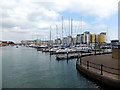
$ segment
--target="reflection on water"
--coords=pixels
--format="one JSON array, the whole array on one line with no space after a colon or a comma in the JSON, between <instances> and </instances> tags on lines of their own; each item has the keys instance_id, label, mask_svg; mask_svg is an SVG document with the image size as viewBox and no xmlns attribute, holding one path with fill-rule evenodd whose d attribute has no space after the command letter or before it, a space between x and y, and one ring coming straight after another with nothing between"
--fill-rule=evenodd
<instances>
[{"instance_id":1,"label":"reflection on water","mask_svg":"<svg viewBox=\"0 0 120 90\"><path fill-rule=\"evenodd\" d=\"M37 51L37 50L33 48L23 47L16 48L14 47L2 47L3 52L2 56L3 64L3 88L41 88L94 88L98 87L96 84L90 81L81 75L76 69L76 59L72 60L67 60L59 61L55 60L55 56L53 54L52 56L47 53L42 53L41 51Z\"/></svg>"}]
</instances>

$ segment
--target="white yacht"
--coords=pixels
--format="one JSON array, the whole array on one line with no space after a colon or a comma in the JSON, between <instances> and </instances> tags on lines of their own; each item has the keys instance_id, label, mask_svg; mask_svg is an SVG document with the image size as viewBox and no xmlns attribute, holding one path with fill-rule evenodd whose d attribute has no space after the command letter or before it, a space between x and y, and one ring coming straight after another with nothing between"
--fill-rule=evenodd
<instances>
[{"instance_id":1,"label":"white yacht","mask_svg":"<svg viewBox=\"0 0 120 90\"><path fill-rule=\"evenodd\" d=\"M55 52L60 49L58 48L52 48L48 51L51 52Z\"/></svg>"},{"instance_id":2,"label":"white yacht","mask_svg":"<svg viewBox=\"0 0 120 90\"><path fill-rule=\"evenodd\" d=\"M72 52L77 50L70 48L66 48L64 49L60 49L55 52Z\"/></svg>"}]
</instances>

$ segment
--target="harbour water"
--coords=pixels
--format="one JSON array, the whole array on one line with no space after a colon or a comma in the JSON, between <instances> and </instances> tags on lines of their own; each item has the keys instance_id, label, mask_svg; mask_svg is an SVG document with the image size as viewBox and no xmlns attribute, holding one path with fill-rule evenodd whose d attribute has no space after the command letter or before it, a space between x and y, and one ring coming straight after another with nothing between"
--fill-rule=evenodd
<instances>
[{"instance_id":1,"label":"harbour water","mask_svg":"<svg viewBox=\"0 0 120 90\"><path fill-rule=\"evenodd\" d=\"M8 46L10 47L1 47L0 50L2 50L2 76L3 85L2 83L3 88L97 88L101 87L99 86L95 83L89 80L85 77L80 74L81 73L76 70L76 59L74 59L67 61L68 60L58 61L56 60L54 55L50 56L49 53L43 53L40 51L38 51L34 48L25 47L21 47L17 48L13 46Z\"/></svg>"}]
</instances>

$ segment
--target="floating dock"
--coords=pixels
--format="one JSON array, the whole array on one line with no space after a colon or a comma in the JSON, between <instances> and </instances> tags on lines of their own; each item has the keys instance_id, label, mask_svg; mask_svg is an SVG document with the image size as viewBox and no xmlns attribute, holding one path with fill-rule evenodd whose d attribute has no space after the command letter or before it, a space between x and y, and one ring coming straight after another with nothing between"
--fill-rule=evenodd
<instances>
[{"instance_id":1,"label":"floating dock","mask_svg":"<svg viewBox=\"0 0 120 90\"><path fill-rule=\"evenodd\" d=\"M56 56L57 61L58 60L71 59L78 58L80 56L76 55L71 55L67 56Z\"/></svg>"},{"instance_id":2,"label":"floating dock","mask_svg":"<svg viewBox=\"0 0 120 90\"><path fill-rule=\"evenodd\" d=\"M94 53L90 53L86 52L88 53L81 53L81 55L79 54L75 55L77 54L73 54L72 56L71 52L69 55L68 53L63 55L58 54L57 56L56 54L56 60L63 60L67 59L65 60L69 59L73 59L83 57L94 55L95 55ZM112 53L111 52L108 52L104 53L96 53L96 55L108 54Z\"/></svg>"},{"instance_id":3,"label":"floating dock","mask_svg":"<svg viewBox=\"0 0 120 90\"><path fill-rule=\"evenodd\" d=\"M51 55L57 54L61 54L74 53L90 53L92 52L88 51L83 50L85 51L70 51L66 52L68 51L62 52L50 52Z\"/></svg>"}]
</instances>

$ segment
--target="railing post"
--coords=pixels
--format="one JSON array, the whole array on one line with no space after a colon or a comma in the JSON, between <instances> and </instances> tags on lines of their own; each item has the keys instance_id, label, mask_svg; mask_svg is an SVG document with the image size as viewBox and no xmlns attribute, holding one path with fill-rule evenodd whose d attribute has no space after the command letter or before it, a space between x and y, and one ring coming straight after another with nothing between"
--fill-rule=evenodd
<instances>
[{"instance_id":1,"label":"railing post","mask_svg":"<svg viewBox=\"0 0 120 90\"><path fill-rule=\"evenodd\" d=\"M87 61L87 69L89 69L89 61Z\"/></svg>"},{"instance_id":2,"label":"railing post","mask_svg":"<svg viewBox=\"0 0 120 90\"><path fill-rule=\"evenodd\" d=\"M67 53L67 60L68 58L68 51Z\"/></svg>"},{"instance_id":3,"label":"railing post","mask_svg":"<svg viewBox=\"0 0 120 90\"><path fill-rule=\"evenodd\" d=\"M103 69L103 65L101 63L101 75L103 75L103 71L102 73Z\"/></svg>"},{"instance_id":4,"label":"railing post","mask_svg":"<svg viewBox=\"0 0 120 90\"><path fill-rule=\"evenodd\" d=\"M78 61L80 57L78 53L77 59Z\"/></svg>"},{"instance_id":5,"label":"railing post","mask_svg":"<svg viewBox=\"0 0 120 90\"><path fill-rule=\"evenodd\" d=\"M80 65L82 65L81 58L80 56Z\"/></svg>"}]
</instances>

